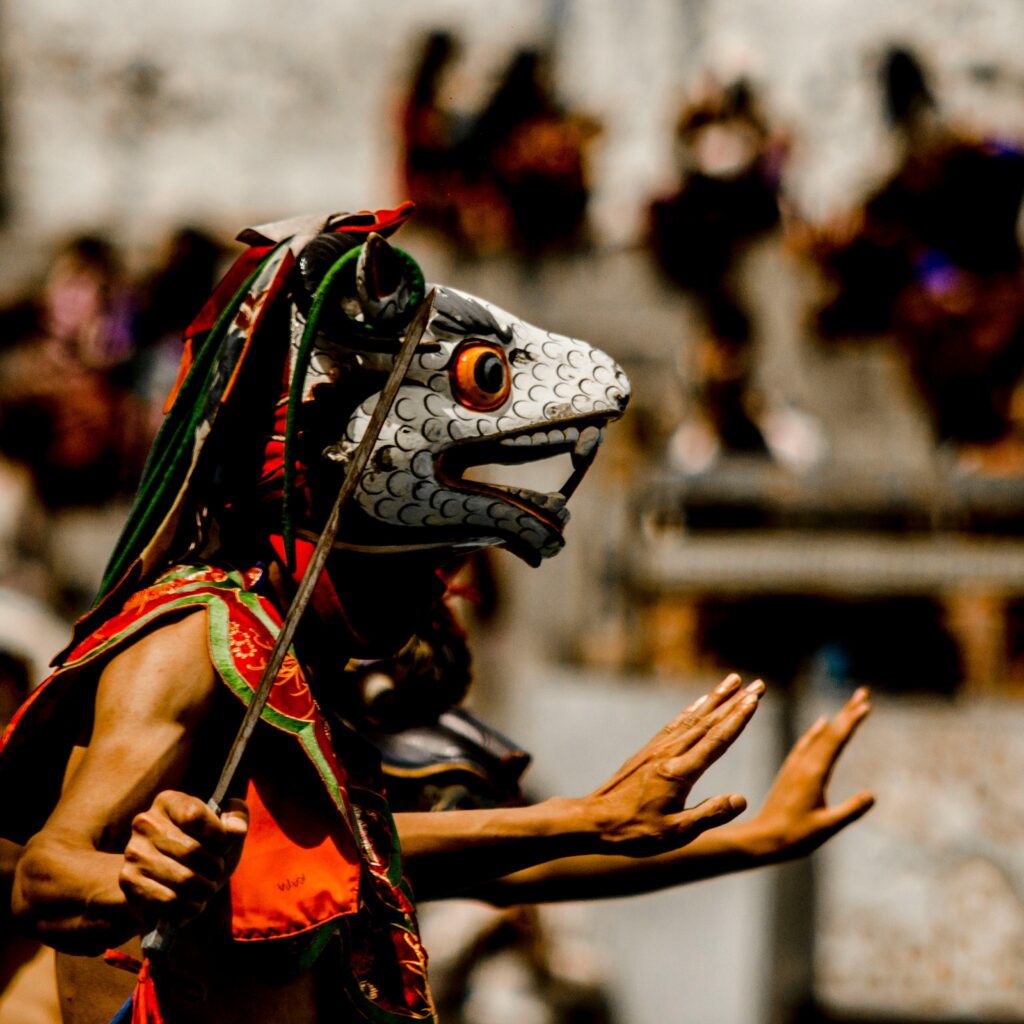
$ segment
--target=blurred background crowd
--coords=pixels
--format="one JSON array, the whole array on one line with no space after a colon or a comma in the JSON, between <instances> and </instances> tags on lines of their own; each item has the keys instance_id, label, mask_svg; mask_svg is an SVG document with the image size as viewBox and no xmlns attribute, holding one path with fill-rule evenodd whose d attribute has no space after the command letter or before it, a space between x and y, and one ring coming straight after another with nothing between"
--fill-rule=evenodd
<instances>
[{"instance_id":1,"label":"blurred background crowd","mask_svg":"<svg viewBox=\"0 0 1024 1024\"><path fill-rule=\"evenodd\" d=\"M708 790L741 789L757 804L793 735L861 683L874 687L877 712L848 754L835 786L875 789L879 807L812 862L599 907L490 911L467 903L427 909L425 926L443 1019L454 1024L787 1024L791 1022L1024 1021L1024 278L1021 211L1024 187L1024 9L1012 0L791 0L579 0L334 2L155 6L0 0L0 724L35 683L96 590L177 370L181 334L237 250L237 229L307 210L377 208L411 197L419 211L399 239L433 278L477 293L544 327L592 340L625 365L634 383L634 402L574 502L566 552L535 572L502 555L472 565L466 616L476 653L472 706L536 757L525 783L534 794L584 791L665 719L728 669L765 676L771 692L744 741L709 775ZM0 952L0 1019L15 1024L53 1020L45 957L9 936Z\"/></svg>"}]
</instances>

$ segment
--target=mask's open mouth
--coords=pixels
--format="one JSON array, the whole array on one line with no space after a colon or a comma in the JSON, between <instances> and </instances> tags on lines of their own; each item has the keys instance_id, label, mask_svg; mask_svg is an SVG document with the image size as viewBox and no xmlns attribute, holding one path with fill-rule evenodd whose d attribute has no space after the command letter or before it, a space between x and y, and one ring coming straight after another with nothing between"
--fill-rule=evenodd
<instances>
[{"instance_id":1,"label":"mask's open mouth","mask_svg":"<svg viewBox=\"0 0 1024 1024\"><path fill-rule=\"evenodd\" d=\"M603 438L608 417L589 417L546 427L506 433L455 445L439 457L437 468L439 480L452 489L490 496L526 511L560 535L569 518L566 502L579 485L593 461ZM516 485L521 473L502 474L506 468L530 465L532 475L537 463L549 461L552 468L564 467L565 482L554 490L544 491Z\"/></svg>"}]
</instances>

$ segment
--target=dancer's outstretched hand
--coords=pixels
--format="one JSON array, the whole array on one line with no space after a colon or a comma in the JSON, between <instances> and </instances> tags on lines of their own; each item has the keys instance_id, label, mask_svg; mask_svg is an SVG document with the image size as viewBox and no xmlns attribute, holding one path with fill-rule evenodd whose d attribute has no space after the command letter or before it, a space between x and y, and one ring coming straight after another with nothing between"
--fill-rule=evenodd
<instances>
[{"instance_id":1,"label":"dancer's outstretched hand","mask_svg":"<svg viewBox=\"0 0 1024 1024\"><path fill-rule=\"evenodd\" d=\"M738 675L730 675L714 690L683 711L587 799L599 823L604 852L640 857L660 853L682 846L707 829L728 822L746 807L746 800L736 793L712 797L691 808L685 806L692 787L705 770L726 752L753 716L765 685L759 680L743 688Z\"/></svg>"},{"instance_id":2,"label":"dancer's outstretched hand","mask_svg":"<svg viewBox=\"0 0 1024 1024\"><path fill-rule=\"evenodd\" d=\"M869 690L860 687L833 719L821 717L795 744L781 768L760 811L749 827L756 831L766 851L783 860L811 853L838 832L865 814L875 802L871 792L863 791L834 806L828 806L826 791L831 775L841 753L871 709Z\"/></svg>"}]
</instances>

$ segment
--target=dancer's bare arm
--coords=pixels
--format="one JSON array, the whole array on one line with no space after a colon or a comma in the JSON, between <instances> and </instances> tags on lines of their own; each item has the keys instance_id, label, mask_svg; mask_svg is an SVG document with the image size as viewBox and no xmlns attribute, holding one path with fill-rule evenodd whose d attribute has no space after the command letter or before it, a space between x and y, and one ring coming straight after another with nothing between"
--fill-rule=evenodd
<instances>
[{"instance_id":1,"label":"dancer's bare arm","mask_svg":"<svg viewBox=\"0 0 1024 1024\"><path fill-rule=\"evenodd\" d=\"M234 807L219 820L198 798L174 791L191 775L197 740L213 712L217 683L207 655L204 615L194 614L157 629L111 660L98 681L91 735L85 753L70 774L60 801L41 832L30 840L16 868L12 906L22 926L42 941L68 952L97 953L143 931L159 917L180 921L195 915L228 876L238 856L245 827L244 807Z\"/></svg>"},{"instance_id":2,"label":"dancer's bare arm","mask_svg":"<svg viewBox=\"0 0 1024 1024\"><path fill-rule=\"evenodd\" d=\"M239 856L245 828L244 805L218 820L199 799L174 789L183 785L206 792L213 780L197 781L193 766L203 730L213 715L218 684L205 654L205 632L201 616L192 616L154 632L111 661L100 678L90 743L47 825L28 845L16 872L13 906L25 926L43 941L69 952L94 953L145 930L159 919L182 923L197 915L229 876ZM552 859L611 850L630 858L677 848L707 828L729 821L746 806L741 796L720 796L689 809L684 806L690 788L705 768L725 752L754 713L761 685L739 693L739 679L731 678L699 707L686 710L590 797L549 801L533 808L402 816L401 829L408 870L421 896L439 896Z\"/></svg>"},{"instance_id":3,"label":"dancer's bare arm","mask_svg":"<svg viewBox=\"0 0 1024 1024\"><path fill-rule=\"evenodd\" d=\"M525 870L474 890L471 895L499 905L635 895L799 857L812 852L845 827L863 816L875 802L871 793L863 791L834 806L827 805L826 788L840 754L870 710L868 691L859 689L831 721L823 717L808 730L789 753L759 813L750 822L730 824L702 833L689 845L663 855L642 859L608 856L568 858Z\"/></svg>"},{"instance_id":4,"label":"dancer's bare arm","mask_svg":"<svg viewBox=\"0 0 1024 1024\"><path fill-rule=\"evenodd\" d=\"M713 797L692 808L685 806L690 790L702 773L727 750L754 714L763 683L742 688L738 677L730 676L713 692L672 721L599 789L582 798L557 798L524 808L397 815L406 869L419 900L461 893L481 882L552 860L598 854L627 860L666 853L694 840L700 833L731 820L747 806L737 793Z\"/></svg>"}]
</instances>

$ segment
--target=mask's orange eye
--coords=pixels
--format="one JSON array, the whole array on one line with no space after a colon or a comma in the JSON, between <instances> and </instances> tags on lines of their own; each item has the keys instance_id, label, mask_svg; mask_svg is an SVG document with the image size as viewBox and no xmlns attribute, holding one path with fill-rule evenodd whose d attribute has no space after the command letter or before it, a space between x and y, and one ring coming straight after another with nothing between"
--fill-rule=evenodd
<instances>
[{"instance_id":1,"label":"mask's orange eye","mask_svg":"<svg viewBox=\"0 0 1024 1024\"><path fill-rule=\"evenodd\" d=\"M498 346L483 342L470 342L459 349L450 370L454 395L461 404L476 411L486 412L496 409L507 400L511 387L511 373L504 351Z\"/></svg>"}]
</instances>

